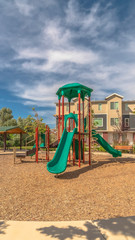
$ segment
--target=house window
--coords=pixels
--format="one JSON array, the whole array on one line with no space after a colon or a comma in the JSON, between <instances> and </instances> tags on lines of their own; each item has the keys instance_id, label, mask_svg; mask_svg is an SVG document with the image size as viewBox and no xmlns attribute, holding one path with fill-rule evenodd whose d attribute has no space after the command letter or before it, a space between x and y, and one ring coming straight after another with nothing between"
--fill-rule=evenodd
<instances>
[{"instance_id":1,"label":"house window","mask_svg":"<svg viewBox=\"0 0 135 240\"><path fill-rule=\"evenodd\" d=\"M101 111L102 109L102 104L100 102L98 105L98 110Z\"/></svg>"},{"instance_id":2,"label":"house window","mask_svg":"<svg viewBox=\"0 0 135 240\"><path fill-rule=\"evenodd\" d=\"M110 108L113 109L118 109L118 102L110 102Z\"/></svg>"},{"instance_id":3,"label":"house window","mask_svg":"<svg viewBox=\"0 0 135 240\"><path fill-rule=\"evenodd\" d=\"M103 127L103 118L95 118L94 121L94 125L97 127Z\"/></svg>"},{"instance_id":4,"label":"house window","mask_svg":"<svg viewBox=\"0 0 135 240\"><path fill-rule=\"evenodd\" d=\"M129 118L125 118L124 121L124 125L125 127L129 127Z\"/></svg>"},{"instance_id":5,"label":"house window","mask_svg":"<svg viewBox=\"0 0 135 240\"><path fill-rule=\"evenodd\" d=\"M118 123L118 118L111 118L111 126L112 126L116 125L117 127Z\"/></svg>"},{"instance_id":6,"label":"house window","mask_svg":"<svg viewBox=\"0 0 135 240\"><path fill-rule=\"evenodd\" d=\"M126 103L125 106L125 111L128 111L128 103Z\"/></svg>"}]
</instances>

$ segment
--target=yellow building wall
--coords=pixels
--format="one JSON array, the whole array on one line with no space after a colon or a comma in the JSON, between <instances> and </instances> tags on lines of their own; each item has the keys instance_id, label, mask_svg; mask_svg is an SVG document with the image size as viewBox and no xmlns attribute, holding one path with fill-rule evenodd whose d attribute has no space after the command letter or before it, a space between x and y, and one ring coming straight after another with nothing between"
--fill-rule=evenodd
<instances>
[{"instance_id":1,"label":"yellow building wall","mask_svg":"<svg viewBox=\"0 0 135 240\"><path fill-rule=\"evenodd\" d=\"M64 114L68 114L69 112L69 110L67 108L68 104L66 102L64 105ZM70 112L73 112L74 110L74 104L71 103L70 106ZM58 105L56 102L56 115L58 115ZM60 106L60 113L62 116L62 103Z\"/></svg>"},{"instance_id":2,"label":"yellow building wall","mask_svg":"<svg viewBox=\"0 0 135 240\"><path fill-rule=\"evenodd\" d=\"M107 112L107 102L105 103L101 103L102 105L101 110L98 109L99 105L99 103L96 103L92 102L92 109L95 114L106 114Z\"/></svg>"},{"instance_id":3,"label":"yellow building wall","mask_svg":"<svg viewBox=\"0 0 135 240\"><path fill-rule=\"evenodd\" d=\"M113 126L111 126L111 118L119 118L119 116L122 117L122 100L121 98L116 96L117 97L113 97L107 100L108 113L107 114L108 117L106 118L108 118L107 121L108 128L106 129L109 131L114 131L115 129L115 127ZM118 102L118 111L115 109L111 109L111 102Z\"/></svg>"}]
</instances>

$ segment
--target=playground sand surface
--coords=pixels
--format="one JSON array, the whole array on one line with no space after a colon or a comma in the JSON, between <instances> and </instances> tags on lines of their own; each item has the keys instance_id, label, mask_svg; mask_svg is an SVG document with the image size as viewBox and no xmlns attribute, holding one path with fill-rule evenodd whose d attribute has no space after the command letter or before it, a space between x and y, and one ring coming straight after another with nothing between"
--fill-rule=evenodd
<instances>
[{"instance_id":1,"label":"playground sand surface","mask_svg":"<svg viewBox=\"0 0 135 240\"><path fill-rule=\"evenodd\" d=\"M92 168L86 164L82 164L80 168L77 166L68 165L67 170L58 177L60 178L55 178L54 175L49 173L46 168L46 162L39 162L39 164L35 163L33 158L30 162L22 163L18 160L18 164L13 164L13 155L0 155L0 219L7 220L23 220L27 221L31 220L36 221L58 221L96 219L102 219L118 217L123 217L135 215L135 158L124 157L122 158L117 158L117 161L107 154L98 154L94 153L93 159L95 162ZM88 154L85 158L88 159ZM31 160L28 157L27 160Z\"/></svg>"}]
</instances>

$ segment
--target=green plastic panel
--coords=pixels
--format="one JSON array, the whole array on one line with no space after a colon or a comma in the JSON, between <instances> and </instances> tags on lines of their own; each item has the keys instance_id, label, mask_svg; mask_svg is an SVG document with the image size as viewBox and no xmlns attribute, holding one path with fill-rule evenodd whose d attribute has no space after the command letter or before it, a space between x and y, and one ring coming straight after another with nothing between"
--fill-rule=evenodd
<instances>
[{"instance_id":1,"label":"green plastic panel","mask_svg":"<svg viewBox=\"0 0 135 240\"><path fill-rule=\"evenodd\" d=\"M58 174L64 172L67 166L68 155L70 150L70 147L72 143L73 137L77 130L74 128L73 132L67 132L65 128L64 130L61 139L55 154L53 158L50 162L47 163L47 170L51 173Z\"/></svg>"},{"instance_id":2,"label":"green plastic panel","mask_svg":"<svg viewBox=\"0 0 135 240\"><path fill-rule=\"evenodd\" d=\"M96 140L108 153L112 154L113 157L118 157L122 156L122 153L119 151L111 147L101 136L102 135L97 134L95 130L92 130L92 136L96 138Z\"/></svg>"},{"instance_id":3,"label":"green plastic panel","mask_svg":"<svg viewBox=\"0 0 135 240\"><path fill-rule=\"evenodd\" d=\"M81 95L81 99L84 100L85 96L91 96L91 91L92 93L93 89L87 87L81 84L77 83L73 83L71 84L67 84L58 89L57 93L55 94L58 95L58 99L60 99L63 94L68 100L69 101L71 101L71 99L78 97L78 93L82 94Z\"/></svg>"}]
</instances>

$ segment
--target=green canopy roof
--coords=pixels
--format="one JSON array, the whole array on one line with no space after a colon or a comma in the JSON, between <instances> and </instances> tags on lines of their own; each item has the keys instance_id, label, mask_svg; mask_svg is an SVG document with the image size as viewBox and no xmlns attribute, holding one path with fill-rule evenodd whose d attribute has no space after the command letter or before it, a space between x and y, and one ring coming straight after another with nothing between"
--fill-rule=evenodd
<instances>
[{"instance_id":1,"label":"green canopy roof","mask_svg":"<svg viewBox=\"0 0 135 240\"><path fill-rule=\"evenodd\" d=\"M71 101L72 98L74 98L78 97L78 93L82 94L81 95L81 99L84 100L85 96L91 96L91 91L92 93L93 89L87 87L81 84L77 83L73 83L71 84L67 84L62 87L60 87L56 93L56 95L58 95L59 100L63 94L68 100L69 101Z\"/></svg>"},{"instance_id":2,"label":"green canopy roof","mask_svg":"<svg viewBox=\"0 0 135 240\"><path fill-rule=\"evenodd\" d=\"M1 126L0 129L0 134L4 134L6 131L6 133L10 133L17 134L24 133L26 132L19 127L17 126Z\"/></svg>"}]
</instances>

